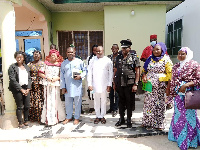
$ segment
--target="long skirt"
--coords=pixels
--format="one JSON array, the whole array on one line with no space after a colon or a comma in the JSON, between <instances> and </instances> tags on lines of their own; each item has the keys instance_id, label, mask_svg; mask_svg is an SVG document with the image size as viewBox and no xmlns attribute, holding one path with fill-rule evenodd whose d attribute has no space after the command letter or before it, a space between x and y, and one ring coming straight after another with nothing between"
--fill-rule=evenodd
<instances>
[{"instance_id":1,"label":"long skirt","mask_svg":"<svg viewBox=\"0 0 200 150\"><path fill-rule=\"evenodd\" d=\"M41 122L46 124L47 125L54 125L61 121L65 120L65 114L64 105L62 103L60 96L60 87L58 86L51 86L47 85L49 86L44 86L44 104L41 118Z\"/></svg>"},{"instance_id":2,"label":"long skirt","mask_svg":"<svg viewBox=\"0 0 200 150\"><path fill-rule=\"evenodd\" d=\"M198 117L197 119L197 115L196 110L192 109L185 109L184 104L185 96L183 95L179 95L174 98L174 113L172 119L171 124L168 135L168 139L171 141L173 141L177 142L178 146L181 150L186 150L190 147L198 148L197 147L199 144L200 146L200 123Z\"/></svg>"}]
</instances>

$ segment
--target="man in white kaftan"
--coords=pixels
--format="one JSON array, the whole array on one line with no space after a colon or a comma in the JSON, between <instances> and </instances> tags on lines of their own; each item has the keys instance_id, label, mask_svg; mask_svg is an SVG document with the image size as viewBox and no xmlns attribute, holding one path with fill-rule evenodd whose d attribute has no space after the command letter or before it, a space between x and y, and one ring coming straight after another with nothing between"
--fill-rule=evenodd
<instances>
[{"instance_id":1,"label":"man in white kaftan","mask_svg":"<svg viewBox=\"0 0 200 150\"><path fill-rule=\"evenodd\" d=\"M94 121L95 124L98 124L100 120L102 124L103 124L107 123L104 117L106 113L106 108L107 92L110 92L110 89L112 85L113 73L113 68L112 61L106 56L104 56L104 50L102 46L98 46L96 52L96 56L92 59L88 68L88 77L87 75L88 83L88 89L94 93L94 106L96 115L96 119Z\"/></svg>"}]
</instances>

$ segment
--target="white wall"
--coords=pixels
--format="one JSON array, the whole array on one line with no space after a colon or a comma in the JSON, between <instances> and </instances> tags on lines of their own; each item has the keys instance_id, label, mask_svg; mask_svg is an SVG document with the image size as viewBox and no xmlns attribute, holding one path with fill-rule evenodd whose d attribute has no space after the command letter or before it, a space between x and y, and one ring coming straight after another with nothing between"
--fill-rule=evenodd
<instances>
[{"instance_id":1,"label":"white wall","mask_svg":"<svg viewBox=\"0 0 200 150\"><path fill-rule=\"evenodd\" d=\"M200 54L200 0L184 0L186 1L182 3L167 13L166 18L166 24L170 24L169 23L179 19L180 18L184 19L183 20L183 27L182 42L182 46L187 47L189 47L193 52L194 50L194 58L192 58L200 63L200 58L199 60ZM174 62L176 61L175 59L177 58L172 59L172 61Z\"/></svg>"}]
</instances>

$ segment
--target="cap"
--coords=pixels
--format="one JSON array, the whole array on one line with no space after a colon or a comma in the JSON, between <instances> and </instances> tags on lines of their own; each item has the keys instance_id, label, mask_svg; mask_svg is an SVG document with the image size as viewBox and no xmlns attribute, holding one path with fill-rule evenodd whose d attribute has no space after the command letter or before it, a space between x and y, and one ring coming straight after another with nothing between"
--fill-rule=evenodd
<instances>
[{"instance_id":1,"label":"cap","mask_svg":"<svg viewBox=\"0 0 200 150\"><path fill-rule=\"evenodd\" d=\"M155 34L151 35L150 34L150 39L157 39L157 35Z\"/></svg>"},{"instance_id":2,"label":"cap","mask_svg":"<svg viewBox=\"0 0 200 150\"><path fill-rule=\"evenodd\" d=\"M130 47L132 44L133 43L129 40L121 40L120 43L121 43L121 47Z\"/></svg>"}]
</instances>

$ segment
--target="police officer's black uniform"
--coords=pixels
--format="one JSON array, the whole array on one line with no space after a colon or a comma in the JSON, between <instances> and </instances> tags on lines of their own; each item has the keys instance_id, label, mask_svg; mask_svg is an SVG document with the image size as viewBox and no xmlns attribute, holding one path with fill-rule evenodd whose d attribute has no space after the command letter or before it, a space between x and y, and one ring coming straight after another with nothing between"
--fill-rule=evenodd
<instances>
[{"instance_id":1,"label":"police officer's black uniform","mask_svg":"<svg viewBox=\"0 0 200 150\"><path fill-rule=\"evenodd\" d=\"M117 56L116 61L115 68L117 68L117 70L115 74L115 79L114 77L116 91L118 92L119 96L119 111L120 117L119 121L114 125L119 126L124 123L125 123L125 118L124 120L125 112L126 108L127 110L127 127L132 127L131 120L132 114L132 110L135 109L135 94L132 90L133 84L137 85L139 84L135 82L136 74L135 69L136 67L140 67L139 59L136 54L136 52L133 53L129 52L127 57L125 59L123 55L123 54ZM123 40L120 42L122 46L126 47L127 46L128 47L132 45L132 42L131 42L127 40Z\"/></svg>"}]
</instances>

